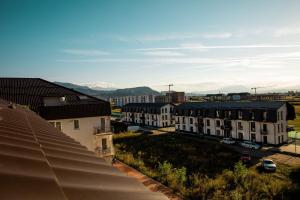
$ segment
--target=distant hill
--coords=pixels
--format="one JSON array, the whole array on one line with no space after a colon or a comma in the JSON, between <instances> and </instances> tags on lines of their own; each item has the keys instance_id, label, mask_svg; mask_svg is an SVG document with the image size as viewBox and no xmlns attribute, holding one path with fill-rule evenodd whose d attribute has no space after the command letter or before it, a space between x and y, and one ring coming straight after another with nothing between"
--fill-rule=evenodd
<instances>
[{"instance_id":1,"label":"distant hill","mask_svg":"<svg viewBox=\"0 0 300 200\"><path fill-rule=\"evenodd\" d=\"M110 90L100 90L92 89L87 86L83 86L75 84L70 83L58 82L53 82L55 83L65 87L70 88L89 95L97 97L102 99L106 99L110 97L112 98L116 97L125 96L146 95L159 95L160 93L148 87L139 87L122 89Z\"/></svg>"}]
</instances>

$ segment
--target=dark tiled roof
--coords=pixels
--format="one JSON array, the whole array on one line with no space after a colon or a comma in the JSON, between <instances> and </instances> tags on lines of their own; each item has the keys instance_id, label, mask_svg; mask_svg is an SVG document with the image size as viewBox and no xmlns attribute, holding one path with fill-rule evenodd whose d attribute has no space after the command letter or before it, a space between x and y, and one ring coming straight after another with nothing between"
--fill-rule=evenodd
<instances>
[{"instance_id":1,"label":"dark tiled roof","mask_svg":"<svg viewBox=\"0 0 300 200\"><path fill-rule=\"evenodd\" d=\"M0 98L22 105L26 105L46 119L78 118L79 117L106 116L111 114L110 108L110 104L107 102L81 93L47 81L42 79L36 78L0 78ZM44 107L44 97L65 97L66 101L66 105ZM81 96L86 96L86 99L80 99Z\"/></svg>"},{"instance_id":2,"label":"dark tiled roof","mask_svg":"<svg viewBox=\"0 0 300 200\"><path fill-rule=\"evenodd\" d=\"M19 107L15 108L9 108L7 104L0 101L0 200L7 200L19 199L26 200L97 200L95 199L115 200L119 199L126 200L154 200L167 199L162 194L151 192L134 179L127 176L116 169L102 159L97 157L80 144L56 129L33 112Z\"/></svg>"},{"instance_id":3,"label":"dark tiled roof","mask_svg":"<svg viewBox=\"0 0 300 200\"><path fill-rule=\"evenodd\" d=\"M130 108L128 107L133 108L160 108L169 104L170 103L131 103L127 104L123 107L126 108Z\"/></svg>"},{"instance_id":4,"label":"dark tiled roof","mask_svg":"<svg viewBox=\"0 0 300 200\"><path fill-rule=\"evenodd\" d=\"M235 109L277 109L279 108L287 102L273 101L254 101L250 102L189 102L181 104L176 108L182 109L180 108L187 109Z\"/></svg>"},{"instance_id":5,"label":"dark tiled roof","mask_svg":"<svg viewBox=\"0 0 300 200\"><path fill-rule=\"evenodd\" d=\"M160 114L161 112L161 108L169 104L170 103L129 103L131 104L126 104L126 105L122 107L122 112L136 112L140 113L143 112L143 113ZM171 105L173 105L172 103Z\"/></svg>"}]
</instances>

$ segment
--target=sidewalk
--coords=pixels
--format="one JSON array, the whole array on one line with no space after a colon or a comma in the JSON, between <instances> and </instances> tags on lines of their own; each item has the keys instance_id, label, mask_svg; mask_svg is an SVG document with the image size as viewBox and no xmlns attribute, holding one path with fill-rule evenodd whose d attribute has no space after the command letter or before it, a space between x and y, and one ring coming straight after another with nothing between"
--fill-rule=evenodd
<instances>
[{"instance_id":1,"label":"sidewalk","mask_svg":"<svg viewBox=\"0 0 300 200\"><path fill-rule=\"evenodd\" d=\"M138 171L127 165L119 161L117 161L112 165L122 172L126 173L128 176L136 178L138 181L142 183L153 192L159 192L163 194L171 200L183 200L183 198L178 195L173 193L173 190L154 180L149 177L146 176Z\"/></svg>"}]
</instances>

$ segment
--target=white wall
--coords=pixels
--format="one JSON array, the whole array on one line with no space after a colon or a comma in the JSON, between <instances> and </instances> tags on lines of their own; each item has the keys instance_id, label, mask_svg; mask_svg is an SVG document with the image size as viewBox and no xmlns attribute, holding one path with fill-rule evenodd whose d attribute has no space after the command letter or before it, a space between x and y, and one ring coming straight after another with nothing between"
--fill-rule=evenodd
<instances>
[{"instance_id":1,"label":"white wall","mask_svg":"<svg viewBox=\"0 0 300 200\"><path fill-rule=\"evenodd\" d=\"M94 133L94 128L96 127L100 127L101 125L101 118L105 118L105 130L110 131L110 116L99 116L97 117L76 118L71 119L67 119L49 120L49 122L61 122L62 128L62 132L66 134L88 148L89 150L94 151L95 151L96 145ZM79 129L74 129L74 120L79 120Z\"/></svg>"},{"instance_id":2,"label":"white wall","mask_svg":"<svg viewBox=\"0 0 300 200\"><path fill-rule=\"evenodd\" d=\"M251 140L251 134L255 134L255 142L263 142L263 137L266 136L268 144L280 144L287 141L288 138L287 133L287 119L286 121L287 110L286 105L284 105L277 110L278 116L279 116L278 121L274 123L266 122L259 122L255 121L255 131L251 131L251 121L239 120L231 120L232 126L231 134L232 138L238 139L238 135L239 133L243 134L243 140ZM175 116L176 123L176 130L191 132L191 126L194 133L199 133L196 125L197 121L197 117L181 116ZM217 136L217 130L220 130L220 136L224 137L224 130L220 128L224 125L224 119L212 118L203 118L204 122L203 131L204 134L207 134L207 129L210 128L210 135ZM266 135L260 134L263 128L263 124L266 124L268 133ZM241 122L243 130L238 130L238 122ZM220 127L216 126L216 120L220 120ZM210 120L210 126L207 126L207 120ZM191 117L193 119L193 123L191 125L190 121ZM279 125L279 130L277 129ZM279 140L278 135L280 138ZM282 119L281 117L282 114Z\"/></svg>"},{"instance_id":3,"label":"white wall","mask_svg":"<svg viewBox=\"0 0 300 200\"><path fill-rule=\"evenodd\" d=\"M172 120L172 115L170 111L174 108L174 106L169 104L167 104L167 105L161 108L161 114L153 114L145 113L145 125L160 127L163 127L163 123L164 125L164 127L169 126L175 125L174 124L174 122ZM123 116L124 116L122 120L126 122L136 123L140 123L143 121L139 118L142 116L142 113L137 113L123 112ZM131 116L132 113L135 117L135 121L133 122L130 116ZM152 115L154 117L154 121L152 117ZM153 121L153 125L152 123ZM165 117L162 117L163 116Z\"/></svg>"}]
</instances>

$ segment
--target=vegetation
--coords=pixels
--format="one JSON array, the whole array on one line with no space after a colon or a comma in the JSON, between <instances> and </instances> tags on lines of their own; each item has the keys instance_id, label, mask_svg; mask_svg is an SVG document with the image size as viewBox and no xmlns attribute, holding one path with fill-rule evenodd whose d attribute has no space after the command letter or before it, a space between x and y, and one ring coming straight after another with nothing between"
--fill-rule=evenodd
<instances>
[{"instance_id":1,"label":"vegetation","mask_svg":"<svg viewBox=\"0 0 300 200\"><path fill-rule=\"evenodd\" d=\"M142 172L142 173L159 181L183 195L187 199L283 199L292 199L300 194L299 190L300 186L300 169L296 169L283 165L279 165L276 173L265 173L261 172L259 167L251 166L248 168L239 162L240 155L227 148L227 146L206 140L197 140L183 136L174 134L154 135L144 135L136 133L123 133L114 136L114 141L116 149L116 155L118 159L135 168Z\"/></svg>"},{"instance_id":2,"label":"vegetation","mask_svg":"<svg viewBox=\"0 0 300 200\"><path fill-rule=\"evenodd\" d=\"M288 122L290 126L291 125L294 126L294 127L296 131L300 131L300 103L293 103L293 105L295 108L296 115L296 119L295 120L291 120Z\"/></svg>"}]
</instances>

